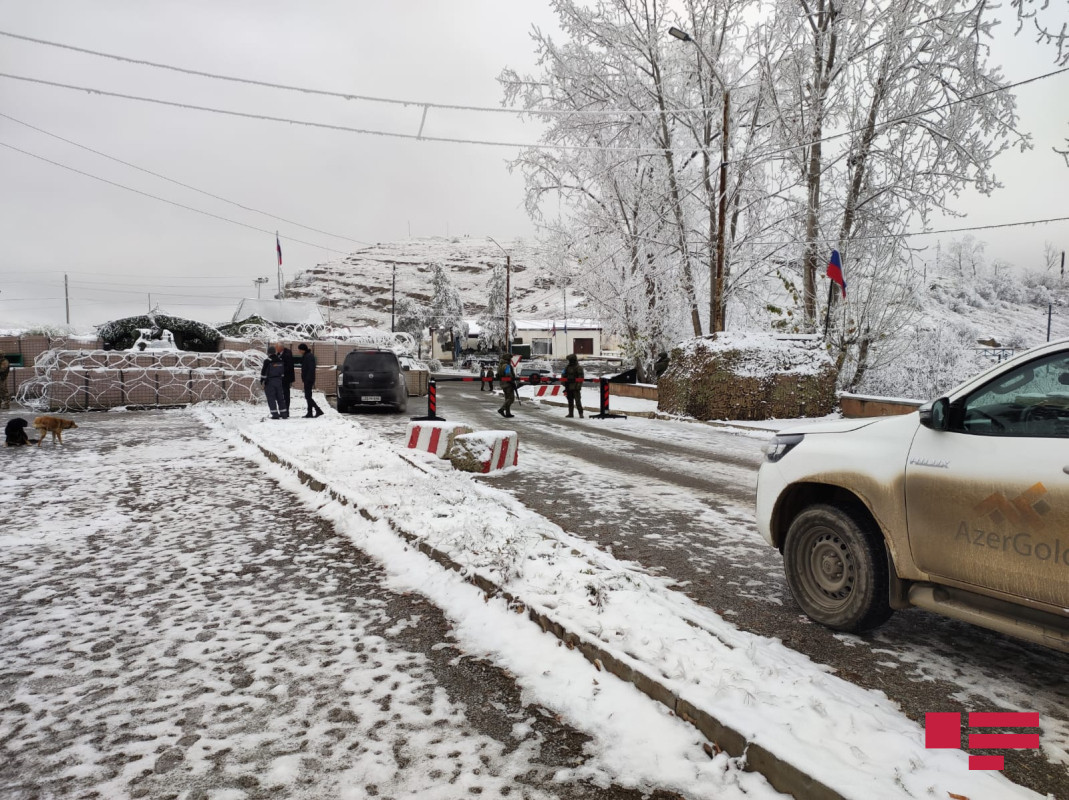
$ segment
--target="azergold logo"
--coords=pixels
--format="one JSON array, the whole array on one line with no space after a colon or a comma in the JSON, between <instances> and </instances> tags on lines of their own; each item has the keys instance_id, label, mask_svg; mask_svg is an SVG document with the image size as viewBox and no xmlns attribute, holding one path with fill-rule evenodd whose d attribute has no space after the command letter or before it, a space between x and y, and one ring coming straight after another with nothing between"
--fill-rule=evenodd
<instances>
[{"instance_id":1,"label":"azergold logo","mask_svg":"<svg viewBox=\"0 0 1069 800\"><path fill-rule=\"evenodd\" d=\"M974 507L974 513L978 516L987 517L996 525L1006 525L1014 527L1027 526L1035 530L1041 530L1046 525L1043 516L1051 512L1051 507L1046 498L1047 492L1042 483L1038 482L1010 501L1004 494L997 492L990 495Z\"/></svg>"}]
</instances>

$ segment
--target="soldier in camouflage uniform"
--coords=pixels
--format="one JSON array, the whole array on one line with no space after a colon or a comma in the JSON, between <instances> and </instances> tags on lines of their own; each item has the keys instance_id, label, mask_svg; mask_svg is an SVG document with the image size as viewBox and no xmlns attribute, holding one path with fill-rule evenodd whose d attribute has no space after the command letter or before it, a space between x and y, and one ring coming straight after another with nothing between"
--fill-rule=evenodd
<instances>
[{"instance_id":1,"label":"soldier in camouflage uniform","mask_svg":"<svg viewBox=\"0 0 1069 800\"><path fill-rule=\"evenodd\" d=\"M499 363L496 375L496 379L501 382L504 396L504 405L498 411L503 417L510 418L514 416L511 412L511 407L516 397L516 391L515 372L507 356L503 356Z\"/></svg>"},{"instance_id":2,"label":"soldier in camouflage uniform","mask_svg":"<svg viewBox=\"0 0 1069 800\"><path fill-rule=\"evenodd\" d=\"M11 395L9 387L10 380L9 376L10 372L10 363L7 358L0 354L0 408L5 409L10 409Z\"/></svg>"},{"instance_id":3,"label":"soldier in camouflage uniform","mask_svg":"<svg viewBox=\"0 0 1069 800\"><path fill-rule=\"evenodd\" d=\"M567 363L562 374L568 405L567 417L573 417L577 408L580 419L585 415L581 400L581 392L584 376L584 370L578 362L577 355L573 353L567 356Z\"/></svg>"}]
</instances>

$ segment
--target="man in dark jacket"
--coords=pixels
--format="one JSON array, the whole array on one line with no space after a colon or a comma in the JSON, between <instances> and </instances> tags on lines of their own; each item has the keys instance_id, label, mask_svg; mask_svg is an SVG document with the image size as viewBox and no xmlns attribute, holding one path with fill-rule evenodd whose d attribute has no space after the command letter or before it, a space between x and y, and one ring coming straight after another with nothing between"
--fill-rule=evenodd
<instances>
[{"instance_id":1,"label":"man in dark jacket","mask_svg":"<svg viewBox=\"0 0 1069 800\"><path fill-rule=\"evenodd\" d=\"M295 369L292 351L279 342L276 346L276 351L280 356L285 369L284 382L284 394L286 415L288 416L290 405L292 384L295 382Z\"/></svg>"},{"instance_id":2,"label":"man in dark jacket","mask_svg":"<svg viewBox=\"0 0 1069 800\"><path fill-rule=\"evenodd\" d=\"M300 343L297 348L300 354L301 366L301 375L307 407L306 419L320 416L324 413L315 402L312 395L315 384L317 363L314 355L305 343Z\"/></svg>"},{"instance_id":3,"label":"man in dark jacket","mask_svg":"<svg viewBox=\"0 0 1069 800\"><path fill-rule=\"evenodd\" d=\"M10 408L11 395L9 388L10 363L4 354L0 352L0 408L5 409Z\"/></svg>"},{"instance_id":4,"label":"man in dark jacket","mask_svg":"<svg viewBox=\"0 0 1069 800\"><path fill-rule=\"evenodd\" d=\"M584 370L578 362L577 355L573 353L567 356L567 362L562 374L568 405L567 417L573 417L577 408L580 419L585 415L581 400L581 393L584 377Z\"/></svg>"},{"instance_id":5,"label":"man in dark jacket","mask_svg":"<svg viewBox=\"0 0 1069 800\"><path fill-rule=\"evenodd\" d=\"M285 402L285 368L282 358L277 351L275 346L270 346L268 350L268 356L263 363L260 381L264 389L272 419L288 418L288 407Z\"/></svg>"}]
</instances>

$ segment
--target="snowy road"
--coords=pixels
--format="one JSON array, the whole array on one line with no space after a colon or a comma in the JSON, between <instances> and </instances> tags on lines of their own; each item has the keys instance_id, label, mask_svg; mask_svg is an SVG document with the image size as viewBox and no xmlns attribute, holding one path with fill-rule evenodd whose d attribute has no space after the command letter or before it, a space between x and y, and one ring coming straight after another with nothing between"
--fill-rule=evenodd
<instances>
[{"instance_id":1,"label":"snowy road","mask_svg":"<svg viewBox=\"0 0 1069 800\"><path fill-rule=\"evenodd\" d=\"M296 502L290 491L183 412L81 415L65 446L0 451L5 461L0 483L7 516L0 543L0 797L15 799L53 797L290 798L377 797L672 798L671 791L646 794L614 785L582 734L528 699L504 670L461 652L442 613L419 596L391 589L379 568L321 518Z\"/></svg>"},{"instance_id":2,"label":"snowy road","mask_svg":"<svg viewBox=\"0 0 1069 800\"><path fill-rule=\"evenodd\" d=\"M764 544L754 526L753 495L762 439L750 433L736 433L699 425L633 418L617 420L566 419L562 408L525 401L513 408L516 418L505 422L495 412L501 396L490 397L471 384L439 384L439 410L448 420L466 422L479 429L512 427L521 434L520 469L487 480L557 524L654 573L674 579L690 597L748 631L779 639L859 686L884 691L909 717L922 722L928 711L1036 711L1040 716L1042 751L1005 751L1008 773L1016 782L1058 797L1069 797L1069 656L914 609L897 613L887 625L865 636L837 634L809 622L795 606L787 590L779 554ZM402 442L409 417L386 414L361 415L360 422ZM415 403L409 412L423 413Z\"/></svg>"}]
</instances>

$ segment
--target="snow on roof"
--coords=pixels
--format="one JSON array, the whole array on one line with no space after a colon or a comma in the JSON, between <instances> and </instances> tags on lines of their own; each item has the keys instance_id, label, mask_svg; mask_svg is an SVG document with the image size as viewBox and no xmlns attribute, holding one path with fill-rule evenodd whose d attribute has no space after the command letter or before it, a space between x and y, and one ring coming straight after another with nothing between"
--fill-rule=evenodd
<instances>
[{"instance_id":1,"label":"snow on roof","mask_svg":"<svg viewBox=\"0 0 1069 800\"><path fill-rule=\"evenodd\" d=\"M557 331L562 333L565 329L572 330L602 330L602 325L599 320L587 319L527 320L515 318L514 323L517 329L535 331L551 331L555 326ZM476 320L464 320L468 327L468 335L474 338L482 334L482 328Z\"/></svg>"},{"instance_id":2,"label":"snow on roof","mask_svg":"<svg viewBox=\"0 0 1069 800\"><path fill-rule=\"evenodd\" d=\"M237 322L253 316L258 316L273 323L282 324L309 324L322 325L325 321L317 304L311 302L294 300L264 299L245 298L240 302L231 321Z\"/></svg>"},{"instance_id":3,"label":"snow on roof","mask_svg":"<svg viewBox=\"0 0 1069 800\"><path fill-rule=\"evenodd\" d=\"M571 330L602 330L602 322L592 319L568 319L546 320L523 320L517 319L515 324L518 329L531 330L552 330L555 326L558 332L562 332L566 329Z\"/></svg>"}]
</instances>

